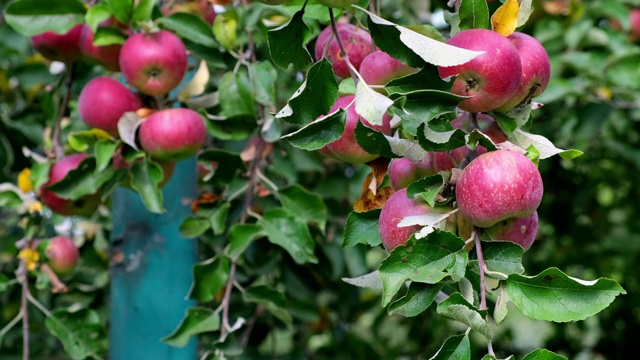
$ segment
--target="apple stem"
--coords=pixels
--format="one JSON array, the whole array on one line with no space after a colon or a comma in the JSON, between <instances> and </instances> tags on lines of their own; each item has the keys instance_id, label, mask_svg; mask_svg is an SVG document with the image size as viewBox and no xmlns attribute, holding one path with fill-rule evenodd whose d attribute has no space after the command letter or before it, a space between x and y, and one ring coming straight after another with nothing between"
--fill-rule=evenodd
<instances>
[{"instance_id":1,"label":"apple stem","mask_svg":"<svg viewBox=\"0 0 640 360\"><path fill-rule=\"evenodd\" d=\"M344 60L354 81L354 84L357 86L359 78L355 71L355 68L349 59L348 54L343 44L337 28L337 26L333 10L334 9L330 7L328 8L330 17L332 30L337 42Z\"/></svg>"},{"instance_id":2,"label":"apple stem","mask_svg":"<svg viewBox=\"0 0 640 360\"><path fill-rule=\"evenodd\" d=\"M476 252L478 260L480 281L480 301L479 310L486 310L487 308L486 292L485 271L486 265L484 261L481 245L480 233L481 229L475 226L474 225L473 234L475 240L475 244ZM494 357L494 353L491 341L488 339L488 353ZM485 319L489 322L490 318L488 312Z\"/></svg>"},{"instance_id":3,"label":"apple stem","mask_svg":"<svg viewBox=\"0 0 640 360\"><path fill-rule=\"evenodd\" d=\"M53 287L51 292L55 293L66 292L68 288L67 287L65 283L61 281L55 272L50 268L48 264L42 264L41 266L41 270L49 279Z\"/></svg>"},{"instance_id":4,"label":"apple stem","mask_svg":"<svg viewBox=\"0 0 640 360\"><path fill-rule=\"evenodd\" d=\"M62 140L61 131L61 123L68 106L72 89L73 82L75 69L75 62L72 62L69 66L66 74L64 94L54 125L52 139L53 150L57 159L64 157L65 153Z\"/></svg>"}]
</instances>

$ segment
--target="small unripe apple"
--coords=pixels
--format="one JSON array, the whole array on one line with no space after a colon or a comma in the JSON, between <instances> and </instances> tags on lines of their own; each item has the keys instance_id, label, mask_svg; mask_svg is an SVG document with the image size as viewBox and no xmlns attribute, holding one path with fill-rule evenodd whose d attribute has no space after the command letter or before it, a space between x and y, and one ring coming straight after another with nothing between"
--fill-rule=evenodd
<instances>
[{"instance_id":1,"label":"small unripe apple","mask_svg":"<svg viewBox=\"0 0 640 360\"><path fill-rule=\"evenodd\" d=\"M543 190L543 182L539 171L533 162L522 154L515 151L505 150L497 150L482 154L468 164L459 175L455 190L456 200L460 215L476 226L484 228L490 227L499 222L512 217L523 217L532 214L537 208L542 200Z\"/></svg>"},{"instance_id":2,"label":"small unripe apple","mask_svg":"<svg viewBox=\"0 0 640 360\"><path fill-rule=\"evenodd\" d=\"M76 153L60 158L51 166L48 180L40 190L41 199L44 204L51 209L52 212L62 215L70 216L74 215L88 217L92 215L96 210L100 203L100 195L96 194L86 195L78 199L74 200L65 199L60 197L46 188L49 186L65 178L70 171L76 169L84 159L89 156L85 153Z\"/></svg>"},{"instance_id":3,"label":"small unripe apple","mask_svg":"<svg viewBox=\"0 0 640 360\"><path fill-rule=\"evenodd\" d=\"M377 49L374 44L370 34L364 29L349 23L337 23L336 26L343 45L348 55L349 60L356 70L359 70L361 64L365 57ZM351 77L348 67L339 47L336 37L332 35L332 30L331 26L326 26L320 33L315 44L315 57L319 61L322 57L327 46L326 57L331 64L335 75L342 78L346 78Z\"/></svg>"},{"instance_id":4,"label":"small unripe apple","mask_svg":"<svg viewBox=\"0 0 640 360\"><path fill-rule=\"evenodd\" d=\"M319 3L325 6L335 8L344 8L356 3L357 3L358 0L317 0L318 2Z\"/></svg>"},{"instance_id":5,"label":"small unripe apple","mask_svg":"<svg viewBox=\"0 0 640 360\"><path fill-rule=\"evenodd\" d=\"M525 251L531 247L536 238L539 222L537 210L530 215L521 218L514 217L503 220L490 227L486 228L481 231L480 239L484 241L508 241L513 242L523 247ZM458 216L458 234L465 241L471 237L473 226L462 216ZM473 242L468 247L473 247Z\"/></svg>"},{"instance_id":6,"label":"small unripe apple","mask_svg":"<svg viewBox=\"0 0 640 360\"><path fill-rule=\"evenodd\" d=\"M129 37L122 46L119 61L122 72L128 82L142 93L153 96L166 94L180 84L187 71L188 60L186 47L180 38L170 31L162 30L156 32L135 34Z\"/></svg>"},{"instance_id":7,"label":"small unripe apple","mask_svg":"<svg viewBox=\"0 0 640 360\"><path fill-rule=\"evenodd\" d=\"M186 108L172 108L155 112L147 117L141 124L139 128L138 135L139 142L143 150L155 159L173 162L179 161L197 153L204 143L206 138L206 129L203 119L196 111Z\"/></svg>"},{"instance_id":8,"label":"small unripe apple","mask_svg":"<svg viewBox=\"0 0 640 360\"><path fill-rule=\"evenodd\" d=\"M329 111L332 112L340 108L346 109L346 122L344 131L340 138L324 146L318 151L326 156L350 163L367 163L379 157L379 155L366 152L357 142L355 135L355 129L359 120L365 125L375 130L378 130L387 135L391 135L390 118L387 113L383 117L383 125L372 125L364 118L359 115L355 109L355 103L352 104L355 97L354 95L346 95L348 96L339 97ZM352 105L347 108L348 104Z\"/></svg>"},{"instance_id":9,"label":"small unripe apple","mask_svg":"<svg viewBox=\"0 0 640 360\"><path fill-rule=\"evenodd\" d=\"M546 88L548 84L550 76L550 61L546 50L538 40L530 35L520 32L515 32L507 37L514 45L518 51L520 56L522 67L522 71L518 88L514 94L507 102L496 109L496 110L504 112L508 111L523 103L528 103L531 99L540 95Z\"/></svg>"},{"instance_id":10,"label":"small unripe apple","mask_svg":"<svg viewBox=\"0 0 640 360\"><path fill-rule=\"evenodd\" d=\"M438 67L440 76L444 79L457 75L451 91L453 94L473 97L461 101L458 105L460 109L471 112L485 112L493 110L504 104L513 96L517 89L522 71L522 67L518 51L508 39L499 33L485 29L478 28L460 31L446 41L447 44L461 48L476 51L483 51L484 53L465 63L460 65L445 67Z\"/></svg>"},{"instance_id":11,"label":"small unripe apple","mask_svg":"<svg viewBox=\"0 0 640 360\"><path fill-rule=\"evenodd\" d=\"M58 61L66 63L71 63L82 58L82 52L80 48L80 42L83 24L73 26L66 34L58 34L51 31L47 31L41 34L30 37L31 43L34 49L50 60Z\"/></svg>"},{"instance_id":12,"label":"small unripe apple","mask_svg":"<svg viewBox=\"0 0 640 360\"><path fill-rule=\"evenodd\" d=\"M83 27L81 35L80 46L82 52L85 56L94 61L99 65L110 71L116 72L120 71L119 60L119 56L122 46L121 44L113 44L101 46L93 45L94 35L89 26L85 24ZM109 22L105 22L105 26L111 23Z\"/></svg>"},{"instance_id":13,"label":"small unripe apple","mask_svg":"<svg viewBox=\"0 0 640 360\"><path fill-rule=\"evenodd\" d=\"M106 76L100 76L90 80L82 89L78 99L78 112L81 119L87 124L92 127L102 129L114 136L118 136L118 129L117 125L119 120L125 112L130 112L138 110L143 105L139 97L127 87L113 78Z\"/></svg>"},{"instance_id":14,"label":"small unripe apple","mask_svg":"<svg viewBox=\"0 0 640 360\"><path fill-rule=\"evenodd\" d=\"M379 222L379 231L383 246L389 251L393 250L397 246L405 244L411 235L422 229L422 226L418 225L403 227L397 227L404 217L409 216L431 214L444 214L453 210L448 206L440 206L432 207L425 202L419 200L411 199L407 196L406 187L393 193L384 204L380 213ZM445 230L456 233L456 224L455 215L451 214L447 219Z\"/></svg>"},{"instance_id":15,"label":"small unripe apple","mask_svg":"<svg viewBox=\"0 0 640 360\"><path fill-rule=\"evenodd\" d=\"M48 259L48 265L58 276L68 276L74 271L78 264L80 255L77 247L71 238L64 236L57 236L50 239L50 241L45 250L45 254Z\"/></svg>"},{"instance_id":16,"label":"small unripe apple","mask_svg":"<svg viewBox=\"0 0 640 360\"><path fill-rule=\"evenodd\" d=\"M411 67L392 57L387 53L378 49L365 57L362 61L359 67L359 72L366 84L371 85L384 85L394 79L399 78L414 73L420 69ZM375 89L382 93L386 93L385 89Z\"/></svg>"},{"instance_id":17,"label":"small unripe apple","mask_svg":"<svg viewBox=\"0 0 640 360\"><path fill-rule=\"evenodd\" d=\"M433 162L433 152L428 152L422 161L415 162L405 157L392 159L389 166L388 173L392 188L397 191L408 186L408 185L417 180L428 176L437 174L438 172Z\"/></svg>"}]
</instances>

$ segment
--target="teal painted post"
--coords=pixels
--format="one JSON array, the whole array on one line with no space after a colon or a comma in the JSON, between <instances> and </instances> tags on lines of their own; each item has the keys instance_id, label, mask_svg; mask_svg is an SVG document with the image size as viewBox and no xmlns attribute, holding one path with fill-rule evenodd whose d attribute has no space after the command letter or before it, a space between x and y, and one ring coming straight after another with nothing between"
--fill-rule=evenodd
<instances>
[{"instance_id":1,"label":"teal painted post","mask_svg":"<svg viewBox=\"0 0 640 360\"><path fill-rule=\"evenodd\" d=\"M185 217L191 214L190 203L197 195L197 182L194 157L177 163L173 177L163 189L164 205L167 211L163 214L153 214L146 210L137 193L125 188L117 188L112 197L112 209L113 225L111 239L115 259L121 254L123 262L114 262L110 269L111 282L110 297L110 335L109 360L193 360L197 358L197 342L193 339L183 349L162 343L160 339L170 334L178 325L188 307L195 305L193 301L186 299L192 280L192 267L196 260L196 241L180 237L179 227Z\"/></svg>"}]
</instances>

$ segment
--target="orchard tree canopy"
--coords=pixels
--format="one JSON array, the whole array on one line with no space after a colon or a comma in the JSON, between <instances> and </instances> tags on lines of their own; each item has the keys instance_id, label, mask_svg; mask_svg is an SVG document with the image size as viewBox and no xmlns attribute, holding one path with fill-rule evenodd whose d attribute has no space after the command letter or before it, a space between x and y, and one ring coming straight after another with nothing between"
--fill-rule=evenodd
<instances>
[{"instance_id":1,"label":"orchard tree canopy","mask_svg":"<svg viewBox=\"0 0 640 360\"><path fill-rule=\"evenodd\" d=\"M413 1L365 0L58 0L0 0L0 359L302 359L615 359L634 352L632 337L640 330L637 266L640 251L639 194L635 183L640 171L640 1L490 0Z\"/></svg>"}]
</instances>

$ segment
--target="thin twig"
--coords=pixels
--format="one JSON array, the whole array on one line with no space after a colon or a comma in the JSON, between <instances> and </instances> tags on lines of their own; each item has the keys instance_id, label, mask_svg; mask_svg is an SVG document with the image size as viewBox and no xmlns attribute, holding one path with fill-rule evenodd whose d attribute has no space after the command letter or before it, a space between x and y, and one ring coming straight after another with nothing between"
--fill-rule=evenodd
<instances>
[{"instance_id":1,"label":"thin twig","mask_svg":"<svg viewBox=\"0 0 640 360\"><path fill-rule=\"evenodd\" d=\"M352 64L349 59L348 54L343 44L340 36L338 30L336 20L334 15L333 8L328 8L329 10L330 17L332 30L334 34L344 60L354 81L355 85L357 85L359 78L355 72L355 68Z\"/></svg>"},{"instance_id":2,"label":"thin twig","mask_svg":"<svg viewBox=\"0 0 640 360\"><path fill-rule=\"evenodd\" d=\"M478 259L480 280L480 296L481 300L479 310L487 310L486 289L486 285L484 268L486 267L481 246L480 231L475 225L473 231L475 238L475 246ZM491 340L487 340L488 352L490 355L495 356L492 346ZM489 315L487 312L486 319L489 323Z\"/></svg>"},{"instance_id":3,"label":"thin twig","mask_svg":"<svg viewBox=\"0 0 640 360\"><path fill-rule=\"evenodd\" d=\"M29 360L29 326L28 303L29 290L27 270L26 265L26 261L22 260L18 270L18 276L20 277L22 286L21 305L21 310L23 322L22 321L23 339L23 360Z\"/></svg>"},{"instance_id":4,"label":"thin twig","mask_svg":"<svg viewBox=\"0 0 640 360\"><path fill-rule=\"evenodd\" d=\"M221 304L222 308L222 322L220 340L223 341L227 338L228 332L231 327L229 323L229 311L230 297L233 286L233 279L235 278L236 266L236 258L232 259L228 282L227 282L224 296Z\"/></svg>"},{"instance_id":5,"label":"thin twig","mask_svg":"<svg viewBox=\"0 0 640 360\"><path fill-rule=\"evenodd\" d=\"M70 99L71 95L74 76L75 68L75 62L72 62L69 66L67 70L64 88L64 93L62 101L60 105L59 111L55 120L52 138L53 149L57 159L62 158L65 154L63 143L61 135L61 123L68 106Z\"/></svg>"}]
</instances>

